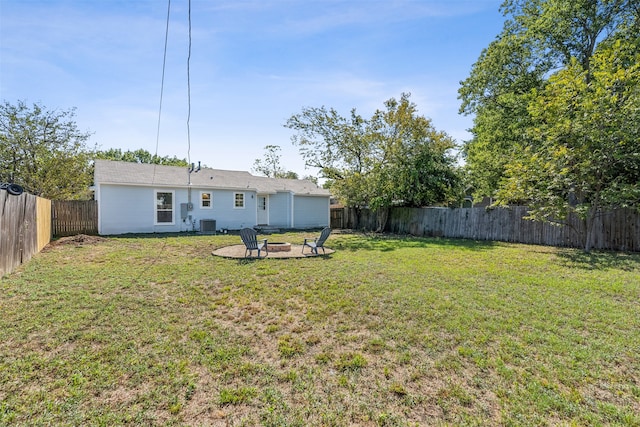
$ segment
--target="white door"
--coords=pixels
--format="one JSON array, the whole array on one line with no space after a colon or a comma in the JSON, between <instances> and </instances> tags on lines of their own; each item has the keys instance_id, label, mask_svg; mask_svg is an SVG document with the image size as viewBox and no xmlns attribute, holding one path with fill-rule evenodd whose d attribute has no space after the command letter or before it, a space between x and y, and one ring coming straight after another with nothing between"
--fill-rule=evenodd
<instances>
[{"instance_id":1,"label":"white door","mask_svg":"<svg viewBox=\"0 0 640 427\"><path fill-rule=\"evenodd\" d=\"M268 210L268 196L258 196L257 201L257 225L268 225L269 221Z\"/></svg>"}]
</instances>

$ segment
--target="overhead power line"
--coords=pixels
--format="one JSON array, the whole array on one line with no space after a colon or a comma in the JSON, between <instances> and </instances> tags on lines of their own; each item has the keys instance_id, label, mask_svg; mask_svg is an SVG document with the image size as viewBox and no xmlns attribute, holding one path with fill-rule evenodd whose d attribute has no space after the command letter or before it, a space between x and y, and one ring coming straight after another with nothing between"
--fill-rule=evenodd
<instances>
[{"instance_id":1,"label":"overhead power line","mask_svg":"<svg viewBox=\"0 0 640 427\"><path fill-rule=\"evenodd\" d=\"M156 144L154 156L157 157L158 153L159 145L160 130L162 109L163 97L165 74L166 65L167 51L169 28L170 16L171 0L168 0L167 15L166 20L165 37L163 59L162 71L161 84L157 127ZM155 180L155 165L153 175L152 184Z\"/></svg>"},{"instance_id":2,"label":"overhead power line","mask_svg":"<svg viewBox=\"0 0 640 427\"><path fill-rule=\"evenodd\" d=\"M191 48L192 43L191 26L191 0L188 0L188 46L187 69L187 94L188 102L187 125L187 137L188 151L187 149L188 164L191 164L190 151L191 151L190 128L191 104L191 97L190 74L190 70Z\"/></svg>"}]
</instances>

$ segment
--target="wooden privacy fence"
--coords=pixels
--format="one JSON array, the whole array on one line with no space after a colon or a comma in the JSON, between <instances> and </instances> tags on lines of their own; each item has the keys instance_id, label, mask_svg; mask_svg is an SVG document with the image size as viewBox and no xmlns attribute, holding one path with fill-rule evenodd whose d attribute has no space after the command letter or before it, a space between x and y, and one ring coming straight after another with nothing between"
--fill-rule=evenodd
<instances>
[{"instance_id":1,"label":"wooden privacy fence","mask_svg":"<svg viewBox=\"0 0 640 427\"><path fill-rule=\"evenodd\" d=\"M70 236L80 234L98 234L98 216L97 201L89 200L91 201L54 201L52 205L52 221L53 235L57 237Z\"/></svg>"},{"instance_id":2,"label":"wooden privacy fence","mask_svg":"<svg viewBox=\"0 0 640 427\"><path fill-rule=\"evenodd\" d=\"M527 213L527 208L522 206L489 209L485 208L391 208L385 230L393 233L454 238L464 238L478 240L486 240L582 248L584 244L581 238L584 226L577 216L570 216L566 225L560 226L524 219ZM631 209L620 209L603 214L597 218L594 227L593 248L626 251L640 251L640 213ZM358 217L353 209L346 209L342 215L344 228L353 228L373 230L377 229L376 214L367 209L363 209Z\"/></svg>"},{"instance_id":3,"label":"wooden privacy fence","mask_svg":"<svg viewBox=\"0 0 640 427\"><path fill-rule=\"evenodd\" d=\"M23 193L17 196L11 195L5 190L0 190L0 277L10 273L19 265L26 262L51 241L51 201L27 193Z\"/></svg>"},{"instance_id":4,"label":"wooden privacy fence","mask_svg":"<svg viewBox=\"0 0 640 427\"><path fill-rule=\"evenodd\" d=\"M330 227L334 229L349 228L345 226L345 209L339 208L331 208L330 211Z\"/></svg>"}]
</instances>

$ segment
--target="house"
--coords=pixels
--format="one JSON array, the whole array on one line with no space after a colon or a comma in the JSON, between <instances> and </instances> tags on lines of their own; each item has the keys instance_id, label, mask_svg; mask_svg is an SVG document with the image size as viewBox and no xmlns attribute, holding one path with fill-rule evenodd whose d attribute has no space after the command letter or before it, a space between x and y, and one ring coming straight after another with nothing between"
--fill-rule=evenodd
<instances>
[{"instance_id":1,"label":"house","mask_svg":"<svg viewBox=\"0 0 640 427\"><path fill-rule=\"evenodd\" d=\"M98 232L103 235L133 233L155 233L189 231L212 232L218 230L237 230L246 227L269 227L289 229L301 229L329 226L329 212L330 192L307 180L279 179L255 176L247 172L203 168L190 171L185 167L167 166L103 160L96 160L94 176L95 198L98 202Z\"/></svg>"}]
</instances>

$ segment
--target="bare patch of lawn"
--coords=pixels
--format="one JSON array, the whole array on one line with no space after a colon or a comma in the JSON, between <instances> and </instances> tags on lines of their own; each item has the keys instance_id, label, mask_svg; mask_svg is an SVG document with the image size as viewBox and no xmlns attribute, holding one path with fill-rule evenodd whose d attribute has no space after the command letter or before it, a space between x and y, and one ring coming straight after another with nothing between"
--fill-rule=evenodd
<instances>
[{"instance_id":1,"label":"bare patch of lawn","mask_svg":"<svg viewBox=\"0 0 640 427\"><path fill-rule=\"evenodd\" d=\"M310 259L264 260L233 260L211 256L212 249L240 242L238 236L157 236L127 237L52 246L0 283L0 424L145 425L414 425L437 424L474 425L640 425L640 254L584 253L572 250L497 243L335 233L329 240L334 255ZM291 233L273 237L294 242L303 240L304 235Z\"/></svg>"}]
</instances>

